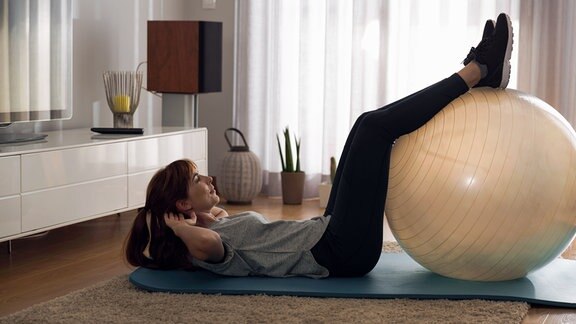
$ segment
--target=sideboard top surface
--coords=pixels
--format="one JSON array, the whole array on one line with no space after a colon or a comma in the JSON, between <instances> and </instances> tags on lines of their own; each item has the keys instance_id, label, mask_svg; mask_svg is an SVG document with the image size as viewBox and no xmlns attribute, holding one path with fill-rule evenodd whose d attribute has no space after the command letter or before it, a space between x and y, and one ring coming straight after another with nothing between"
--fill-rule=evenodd
<instances>
[{"instance_id":1,"label":"sideboard top surface","mask_svg":"<svg viewBox=\"0 0 576 324\"><path fill-rule=\"evenodd\" d=\"M124 142L132 140L138 140L165 135L173 135L179 133L185 133L197 131L205 131L207 128L197 128L193 129L185 127L167 127L156 127L144 129L144 134L140 135L132 135L100 134L92 132L89 128L68 129L57 131L41 132L48 135L45 140L24 143L20 144L6 144L0 145L0 157L13 155L34 153L58 149L79 147L97 144L109 144L115 142Z\"/></svg>"}]
</instances>

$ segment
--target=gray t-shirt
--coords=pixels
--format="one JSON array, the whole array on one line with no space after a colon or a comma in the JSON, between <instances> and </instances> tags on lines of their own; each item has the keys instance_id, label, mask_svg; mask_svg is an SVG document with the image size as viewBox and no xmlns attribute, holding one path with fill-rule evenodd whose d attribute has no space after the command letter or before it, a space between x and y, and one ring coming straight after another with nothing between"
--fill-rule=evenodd
<instances>
[{"instance_id":1,"label":"gray t-shirt","mask_svg":"<svg viewBox=\"0 0 576 324\"><path fill-rule=\"evenodd\" d=\"M282 220L270 222L263 216L255 212L246 212L235 215L220 218L209 227L220 235L225 248L225 259L219 263L209 263L198 260L192 259L194 265L218 274L232 276L265 276L278 277L305 276L315 278L320 278L328 276L328 270L316 262L310 250L320 239L329 223L330 217L316 217L309 220L294 221Z\"/></svg>"}]
</instances>

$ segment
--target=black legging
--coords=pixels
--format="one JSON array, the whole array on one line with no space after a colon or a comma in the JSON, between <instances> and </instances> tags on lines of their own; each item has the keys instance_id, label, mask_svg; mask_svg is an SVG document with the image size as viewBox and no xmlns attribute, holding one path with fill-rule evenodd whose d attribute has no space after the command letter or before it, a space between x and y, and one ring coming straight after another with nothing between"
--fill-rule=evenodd
<instances>
[{"instance_id":1,"label":"black legging","mask_svg":"<svg viewBox=\"0 0 576 324\"><path fill-rule=\"evenodd\" d=\"M341 156L325 213L332 216L330 222L321 239L311 250L317 262L327 268L332 276L361 276L372 270L378 261L382 247L384 211L387 191L391 151L395 139L421 127L452 101L470 89L459 75L454 75L407 97L376 110L362 114L356 121L348 136Z\"/></svg>"}]
</instances>

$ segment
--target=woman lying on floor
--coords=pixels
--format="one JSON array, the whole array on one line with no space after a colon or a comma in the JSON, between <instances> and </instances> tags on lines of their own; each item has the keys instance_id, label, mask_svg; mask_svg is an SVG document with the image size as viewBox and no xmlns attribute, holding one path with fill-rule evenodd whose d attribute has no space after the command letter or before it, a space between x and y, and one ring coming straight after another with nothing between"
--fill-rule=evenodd
<instances>
[{"instance_id":1,"label":"woman lying on floor","mask_svg":"<svg viewBox=\"0 0 576 324\"><path fill-rule=\"evenodd\" d=\"M195 164L188 160L175 161L156 173L148 186L145 206L136 217L126 245L126 258L131 265L155 268L202 268L218 274L233 276L271 276L275 277L304 276L319 278L330 276L361 276L371 271L377 263L381 253L383 233L383 223L391 149L396 139L421 127L452 101L476 86L486 86L505 89L509 81L512 40L511 22L507 14L500 14L496 22L490 20L486 22L482 39L478 46L472 49L465 61L465 67L442 81L389 105L361 115L351 130L343 150L325 214L306 221L269 221L261 215L251 211L230 216L225 210L215 207L219 200L210 177L199 174Z\"/></svg>"}]
</instances>

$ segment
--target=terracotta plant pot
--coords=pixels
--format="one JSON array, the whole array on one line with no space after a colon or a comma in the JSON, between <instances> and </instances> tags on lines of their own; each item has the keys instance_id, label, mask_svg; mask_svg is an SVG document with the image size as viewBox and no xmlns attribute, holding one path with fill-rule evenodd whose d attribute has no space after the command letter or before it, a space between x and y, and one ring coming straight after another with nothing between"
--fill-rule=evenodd
<instances>
[{"instance_id":1,"label":"terracotta plant pot","mask_svg":"<svg viewBox=\"0 0 576 324\"><path fill-rule=\"evenodd\" d=\"M305 176L305 172L281 172L282 191L283 203L286 204L297 205L302 203L304 184Z\"/></svg>"}]
</instances>

